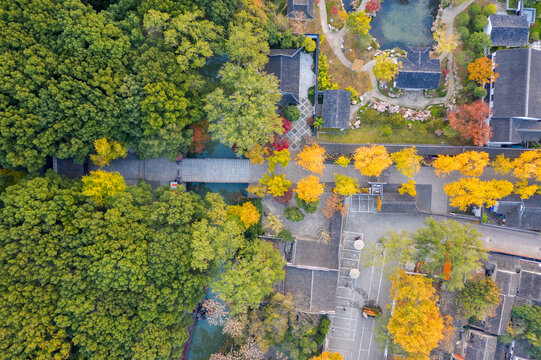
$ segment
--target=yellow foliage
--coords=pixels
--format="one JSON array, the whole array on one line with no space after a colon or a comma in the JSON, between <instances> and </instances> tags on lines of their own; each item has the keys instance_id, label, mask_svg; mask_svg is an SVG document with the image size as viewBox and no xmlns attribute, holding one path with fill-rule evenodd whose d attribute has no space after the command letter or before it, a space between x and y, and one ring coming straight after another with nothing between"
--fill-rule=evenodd
<instances>
[{"instance_id":1,"label":"yellow foliage","mask_svg":"<svg viewBox=\"0 0 541 360\"><path fill-rule=\"evenodd\" d=\"M514 174L517 178L522 179L534 178L538 181L541 181L541 150L534 150L521 153L520 157L513 160Z\"/></svg>"},{"instance_id":2,"label":"yellow foliage","mask_svg":"<svg viewBox=\"0 0 541 360\"><path fill-rule=\"evenodd\" d=\"M540 185L534 184L528 185L528 180L524 179L515 184L514 189L514 193L520 195L521 199L527 199L534 195L537 191L541 189Z\"/></svg>"},{"instance_id":3,"label":"yellow foliage","mask_svg":"<svg viewBox=\"0 0 541 360\"><path fill-rule=\"evenodd\" d=\"M341 155L335 162L335 164L337 164L344 168L348 166L351 160L345 156L343 155Z\"/></svg>"},{"instance_id":4,"label":"yellow foliage","mask_svg":"<svg viewBox=\"0 0 541 360\"><path fill-rule=\"evenodd\" d=\"M108 172L101 170L91 171L89 176L82 176L82 194L91 198L99 204L102 205L107 197L113 196L115 194L126 190L126 185L122 176L117 172Z\"/></svg>"},{"instance_id":5,"label":"yellow foliage","mask_svg":"<svg viewBox=\"0 0 541 360\"><path fill-rule=\"evenodd\" d=\"M120 157L126 157L127 151L126 147L120 143L116 141L105 138L102 138L94 141L94 147L97 154L91 154L90 158L92 162L101 167L109 165L111 161Z\"/></svg>"},{"instance_id":6,"label":"yellow foliage","mask_svg":"<svg viewBox=\"0 0 541 360\"><path fill-rule=\"evenodd\" d=\"M513 168L513 160L506 158L503 154L499 154L496 158L491 164L494 168L497 173L504 175L508 174Z\"/></svg>"},{"instance_id":7,"label":"yellow foliage","mask_svg":"<svg viewBox=\"0 0 541 360\"><path fill-rule=\"evenodd\" d=\"M378 79L384 81L390 81L397 75L399 71L402 67L402 63L399 61L395 62L394 58L390 57L390 53L385 52L374 58L375 63L373 69L374 76Z\"/></svg>"},{"instance_id":8,"label":"yellow foliage","mask_svg":"<svg viewBox=\"0 0 541 360\"><path fill-rule=\"evenodd\" d=\"M252 184L247 187L247 192L251 193L259 197L264 197L267 191L267 187L264 185L260 183L258 184Z\"/></svg>"},{"instance_id":9,"label":"yellow foliage","mask_svg":"<svg viewBox=\"0 0 541 360\"><path fill-rule=\"evenodd\" d=\"M349 196L358 192L359 185L357 179L352 178L345 175L339 174L334 174L335 186L333 192L339 195L344 196Z\"/></svg>"},{"instance_id":10,"label":"yellow foliage","mask_svg":"<svg viewBox=\"0 0 541 360\"><path fill-rule=\"evenodd\" d=\"M279 151L274 151L272 155L269 157L267 159L269 166L269 171L272 172L274 171L276 164L281 164L285 168L288 164L290 160L290 153L288 149L284 149Z\"/></svg>"},{"instance_id":11,"label":"yellow foliage","mask_svg":"<svg viewBox=\"0 0 541 360\"><path fill-rule=\"evenodd\" d=\"M263 227L271 234L276 236L277 235L282 231L283 227L282 221L278 215L275 215L271 213L263 220Z\"/></svg>"},{"instance_id":12,"label":"yellow foliage","mask_svg":"<svg viewBox=\"0 0 541 360\"><path fill-rule=\"evenodd\" d=\"M270 177L265 173L264 179L260 179L260 184L266 186L267 192L274 196L282 196L292 185L291 181L285 179L285 175L274 175Z\"/></svg>"},{"instance_id":13,"label":"yellow foliage","mask_svg":"<svg viewBox=\"0 0 541 360\"><path fill-rule=\"evenodd\" d=\"M315 356L310 359L311 360L343 360L343 357L339 352L333 353L327 351L323 351L319 356Z\"/></svg>"},{"instance_id":14,"label":"yellow foliage","mask_svg":"<svg viewBox=\"0 0 541 360\"><path fill-rule=\"evenodd\" d=\"M461 171L462 174L468 176L480 176L483 172L484 168L489 164L489 155L485 152L470 151L455 156L441 155L433 162L433 166L436 170L437 175L443 174L446 175L451 172L456 171Z\"/></svg>"},{"instance_id":15,"label":"yellow foliage","mask_svg":"<svg viewBox=\"0 0 541 360\"><path fill-rule=\"evenodd\" d=\"M397 152L390 154L392 160L395 164L396 167L401 173L407 177L412 178L417 174L421 167L421 163L422 157L418 155L417 150L414 146L412 147L404 148Z\"/></svg>"},{"instance_id":16,"label":"yellow foliage","mask_svg":"<svg viewBox=\"0 0 541 360\"><path fill-rule=\"evenodd\" d=\"M355 151L354 160L354 166L359 170L362 175L369 176L379 176L383 170L392 165L392 161L385 147L381 145L373 145L369 147L360 147Z\"/></svg>"},{"instance_id":17,"label":"yellow foliage","mask_svg":"<svg viewBox=\"0 0 541 360\"><path fill-rule=\"evenodd\" d=\"M393 341L408 353L409 358L429 360L429 354L438 344L443 337L442 331L444 327L443 319L436 306L437 296L432 285L432 280L420 275L407 275L405 272L401 271L391 277L392 284L391 293L391 297L395 302L395 308L387 327Z\"/></svg>"},{"instance_id":18,"label":"yellow foliage","mask_svg":"<svg viewBox=\"0 0 541 360\"><path fill-rule=\"evenodd\" d=\"M401 187L398 190L399 194L403 195L407 193L408 194L412 197L415 197L416 195L416 191L415 184L416 184L414 180L410 180L406 183L403 183Z\"/></svg>"},{"instance_id":19,"label":"yellow foliage","mask_svg":"<svg viewBox=\"0 0 541 360\"><path fill-rule=\"evenodd\" d=\"M269 155L269 152L267 148L262 146L258 144L246 151L245 151L244 155L249 159L251 164L253 165L258 164L263 164L265 160L265 157Z\"/></svg>"},{"instance_id":20,"label":"yellow foliage","mask_svg":"<svg viewBox=\"0 0 541 360\"><path fill-rule=\"evenodd\" d=\"M494 72L494 68L498 65L493 62L493 61L486 57L482 57L477 59L473 62L468 65L467 68L470 74L469 76L469 80L475 80L479 85L483 85L488 82L495 82L499 75L499 74Z\"/></svg>"},{"instance_id":21,"label":"yellow foliage","mask_svg":"<svg viewBox=\"0 0 541 360\"><path fill-rule=\"evenodd\" d=\"M486 206L488 207L496 205L496 201L510 194L513 190L513 184L506 180L499 180L481 181L476 178L463 178L458 181L447 184L444 186L444 190L450 199L450 205L458 208L463 211L470 205L475 205L479 207Z\"/></svg>"},{"instance_id":22,"label":"yellow foliage","mask_svg":"<svg viewBox=\"0 0 541 360\"><path fill-rule=\"evenodd\" d=\"M303 150L297 155L297 164L303 168L314 173L322 175L324 167L325 153L325 149L321 147L315 142L312 146L305 146Z\"/></svg>"},{"instance_id":23,"label":"yellow foliage","mask_svg":"<svg viewBox=\"0 0 541 360\"><path fill-rule=\"evenodd\" d=\"M243 204L242 206L238 205L228 207L228 213L234 216L238 216L247 230L251 226L257 224L260 218L260 214L256 207L254 206L252 202L248 201Z\"/></svg>"},{"instance_id":24,"label":"yellow foliage","mask_svg":"<svg viewBox=\"0 0 541 360\"><path fill-rule=\"evenodd\" d=\"M433 33L433 37L436 43L437 43L436 47L436 51L441 54L442 53L448 53L453 51L457 47L458 43L458 34L452 33L450 37L446 37L446 28L440 28Z\"/></svg>"},{"instance_id":25,"label":"yellow foliage","mask_svg":"<svg viewBox=\"0 0 541 360\"><path fill-rule=\"evenodd\" d=\"M324 190L324 184L320 182L318 176L310 175L300 180L297 184L297 189L294 190L298 195L299 198L304 201L309 203L318 201L319 197L323 194Z\"/></svg>"}]
</instances>

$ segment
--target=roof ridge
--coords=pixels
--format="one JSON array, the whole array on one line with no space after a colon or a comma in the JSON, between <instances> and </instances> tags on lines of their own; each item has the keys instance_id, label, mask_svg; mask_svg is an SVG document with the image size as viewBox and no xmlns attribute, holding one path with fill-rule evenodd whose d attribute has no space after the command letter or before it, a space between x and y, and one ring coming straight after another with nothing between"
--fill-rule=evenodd
<instances>
[{"instance_id":1,"label":"roof ridge","mask_svg":"<svg viewBox=\"0 0 541 360\"><path fill-rule=\"evenodd\" d=\"M529 98L530 82L531 62L531 48L528 48L528 59L526 75L526 86L525 107L525 115L528 116L529 114Z\"/></svg>"}]
</instances>

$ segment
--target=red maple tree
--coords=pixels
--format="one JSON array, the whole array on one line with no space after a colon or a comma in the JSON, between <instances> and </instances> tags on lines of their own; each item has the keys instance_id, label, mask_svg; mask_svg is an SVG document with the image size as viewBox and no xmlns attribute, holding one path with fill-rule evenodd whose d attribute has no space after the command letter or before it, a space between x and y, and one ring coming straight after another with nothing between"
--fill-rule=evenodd
<instances>
[{"instance_id":1,"label":"red maple tree","mask_svg":"<svg viewBox=\"0 0 541 360\"><path fill-rule=\"evenodd\" d=\"M374 13L380 10L381 9L381 5L379 1L377 0L370 0L366 5L365 10L369 13Z\"/></svg>"},{"instance_id":2,"label":"red maple tree","mask_svg":"<svg viewBox=\"0 0 541 360\"><path fill-rule=\"evenodd\" d=\"M204 150L206 142L210 141L210 137L207 132L208 122L205 120L201 120L190 125L190 129L192 129L193 133L192 142L189 148L190 151L196 153L200 153Z\"/></svg>"},{"instance_id":3,"label":"red maple tree","mask_svg":"<svg viewBox=\"0 0 541 360\"><path fill-rule=\"evenodd\" d=\"M331 14L335 16L337 16L339 14L340 10L338 6L337 5L333 5L331 9Z\"/></svg>"},{"instance_id":4,"label":"red maple tree","mask_svg":"<svg viewBox=\"0 0 541 360\"><path fill-rule=\"evenodd\" d=\"M281 138L277 135L275 134L274 138L273 143L268 143L266 146L271 154L274 151L280 151L286 149L288 149L290 145L287 139Z\"/></svg>"},{"instance_id":5,"label":"red maple tree","mask_svg":"<svg viewBox=\"0 0 541 360\"><path fill-rule=\"evenodd\" d=\"M293 188L291 187L281 196L274 196L274 199L279 203L285 205L287 205L293 197Z\"/></svg>"},{"instance_id":6,"label":"red maple tree","mask_svg":"<svg viewBox=\"0 0 541 360\"><path fill-rule=\"evenodd\" d=\"M492 136L492 129L485 120L490 114L490 110L488 104L480 99L469 105L465 104L458 107L458 109L448 114L449 122L451 127L459 132L461 136L467 139L472 139L475 145L480 146L486 145Z\"/></svg>"}]
</instances>

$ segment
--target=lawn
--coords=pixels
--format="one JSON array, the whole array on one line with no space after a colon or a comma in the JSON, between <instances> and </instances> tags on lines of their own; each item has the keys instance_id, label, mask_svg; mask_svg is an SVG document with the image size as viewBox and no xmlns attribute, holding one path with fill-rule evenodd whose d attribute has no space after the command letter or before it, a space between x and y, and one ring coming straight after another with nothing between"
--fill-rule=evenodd
<instances>
[{"instance_id":1,"label":"lawn","mask_svg":"<svg viewBox=\"0 0 541 360\"><path fill-rule=\"evenodd\" d=\"M370 80L370 76L364 72L356 72L344 66L334 54L327 41L321 42L321 53L327 57L327 61L329 64L329 73L334 81L337 83L340 89L345 89L349 86L351 86L361 95L371 90L372 86Z\"/></svg>"},{"instance_id":2,"label":"lawn","mask_svg":"<svg viewBox=\"0 0 541 360\"><path fill-rule=\"evenodd\" d=\"M428 123L418 123L413 123L413 127L411 130L406 126L399 128L392 129L392 136L381 136L381 126L369 124L362 125L357 129L349 129L345 134L327 134L318 132L318 141L323 141L331 143L357 143L361 144L372 143L403 144L432 144L436 145L444 143L446 145L472 145L471 141L465 141L458 136L448 137L444 135L438 136L433 131L428 128Z\"/></svg>"},{"instance_id":3,"label":"lawn","mask_svg":"<svg viewBox=\"0 0 541 360\"><path fill-rule=\"evenodd\" d=\"M371 60L375 51L374 49L370 51L365 49L371 45L372 40L372 36L368 33L366 36L353 34L348 30L344 36L344 49L346 50L344 54L348 60L352 61L352 62L356 59L362 59L365 63Z\"/></svg>"}]
</instances>

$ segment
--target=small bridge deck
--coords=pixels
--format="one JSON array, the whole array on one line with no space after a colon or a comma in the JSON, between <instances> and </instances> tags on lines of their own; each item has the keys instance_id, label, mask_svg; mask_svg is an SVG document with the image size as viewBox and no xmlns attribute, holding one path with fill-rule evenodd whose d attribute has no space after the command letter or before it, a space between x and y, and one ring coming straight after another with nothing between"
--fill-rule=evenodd
<instances>
[{"instance_id":1,"label":"small bridge deck","mask_svg":"<svg viewBox=\"0 0 541 360\"><path fill-rule=\"evenodd\" d=\"M224 183L248 183L257 182L258 179L261 178L264 172L263 166L251 165L249 160L245 159L223 159L205 158L201 159L187 158L180 163L180 180L184 182Z\"/></svg>"}]
</instances>

